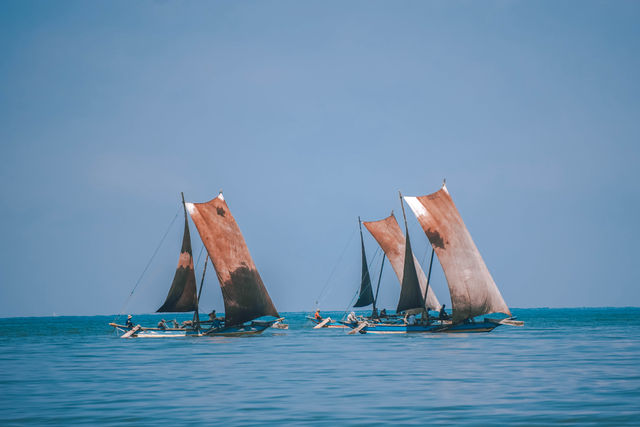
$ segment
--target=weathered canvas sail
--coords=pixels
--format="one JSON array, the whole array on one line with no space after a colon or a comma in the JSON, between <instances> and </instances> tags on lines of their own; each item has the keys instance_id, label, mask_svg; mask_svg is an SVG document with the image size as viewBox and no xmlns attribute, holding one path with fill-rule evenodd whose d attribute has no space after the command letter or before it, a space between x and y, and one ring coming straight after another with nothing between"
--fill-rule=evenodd
<instances>
[{"instance_id":1,"label":"weathered canvas sail","mask_svg":"<svg viewBox=\"0 0 640 427\"><path fill-rule=\"evenodd\" d=\"M240 324L264 316L280 317L265 287L252 259L241 232L221 193L220 195L207 203L186 203L187 208L213 263L221 286L225 308L225 322L227 326Z\"/></svg>"},{"instance_id":2,"label":"weathered canvas sail","mask_svg":"<svg viewBox=\"0 0 640 427\"><path fill-rule=\"evenodd\" d=\"M393 214L388 217L378 221L362 222L378 243L386 255L390 262L394 271L398 277L399 283L402 283L404 274L405 244L405 237ZM416 273L418 277L421 291L423 296L426 288L427 280L422 268L413 255ZM430 286L427 293L427 305L430 310L439 310L441 305Z\"/></svg>"},{"instance_id":3,"label":"weathered canvas sail","mask_svg":"<svg viewBox=\"0 0 640 427\"><path fill-rule=\"evenodd\" d=\"M353 307L363 307L368 305L373 304L374 300L370 278L367 262L363 238L362 231L360 228L361 245L362 255L362 275L360 289L359 293L359 297Z\"/></svg>"},{"instance_id":4,"label":"weathered canvas sail","mask_svg":"<svg viewBox=\"0 0 640 427\"><path fill-rule=\"evenodd\" d=\"M404 264L400 297L396 311L397 313L407 310L421 308L425 307L424 296L423 298L424 293L420 289L418 277L416 272L416 268L410 242L410 239L407 230L406 237Z\"/></svg>"},{"instance_id":5,"label":"weathered canvas sail","mask_svg":"<svg viewBox=\"0 0 640 427\"><path fill-rule=\"evenodd\" d=\"M498 313L511 314L469 233L444 184L442 189L432 194L419 197L404 197L416 216L434 249L443 268L448 284L451 296L454 323L460 322L468 318L489 313Z\"/></svg>"},{"instance_id":6,"label":"weathered canvas sail","mask_svg":"<svg viewBox=\"0 0 640 427\"><path fill-rule=\"evenodd\" d=\"M194 270L189 228L185 210L185 222L182 246L178 264L170 290L164 303L156 312L182 312L195 311L197 302L196 299L196 280Z\"/></svg>"}]
</instances>

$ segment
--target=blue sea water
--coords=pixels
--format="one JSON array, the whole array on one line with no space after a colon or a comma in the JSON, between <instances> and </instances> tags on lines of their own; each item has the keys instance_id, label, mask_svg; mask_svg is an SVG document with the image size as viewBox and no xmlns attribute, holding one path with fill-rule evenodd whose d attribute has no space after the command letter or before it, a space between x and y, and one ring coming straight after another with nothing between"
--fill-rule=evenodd
<instances>
[{"instance_id":1,"label":"blue sea water","mask_svg":"<svg viewBox=\"0 0 640 427\"><path fill-rule=\"evenodd\" d=\"M431 424L513 425L588 424L607 425L640 425L640 308L606 308L602 309L515 309L513 313L526 322L524 328L502 326L487 334L347 335L344 330L313 330L303 313L285 313L291 328L286 331L272 329L260 336L237 338L118 339L107 324L115 318L104 316L0 319L0 425L223 425L289 424L306 425ZM135 316L136 323L156 324L160 315Z\"/></svg>"}]
</instances>

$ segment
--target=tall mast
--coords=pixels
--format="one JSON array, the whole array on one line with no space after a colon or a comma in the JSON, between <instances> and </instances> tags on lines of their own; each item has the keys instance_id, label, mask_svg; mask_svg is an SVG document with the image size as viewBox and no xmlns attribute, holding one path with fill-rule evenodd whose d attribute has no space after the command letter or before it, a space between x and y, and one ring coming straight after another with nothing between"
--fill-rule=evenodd
<instances>
[{"instance_id":1,"label":"tall mast","mask_svg":"<svg viewBox=\"0 0 640 427\"><path fill-rule=\"evenodd\" d=\"M200 286L199 288L198 299L198 303L201 296L201 294L203 287L203 283L206 271L207 265L209 258L209 257L208 253L207 253L204 266L203 273Z\"/></svg>"},{"instance_id":2,"label":"tall mast","mask_svg":"<svg viewBox=\"0 0 640 427\"><path fill-rule=\"evenodd\" d=\"M430 283L430 278L434 256L434 249L432 248L429 267L426 284L424 296L425 304L425 310L428 317L428 312L427 295Z\"/></svg>"},{"instance_id":3,"label":"tall mast","mask_svg":"<svg viewBox=\"0 0 640 427\"><path fill-rule=\"evenodd\" d=\"M185 201L184 194L185 193L181 192L181 196L183 208L185 219L185 225L188 221L188 219ZM198 300L199 298L197 294L194 294L194 299L195 311L197 314L198 310Z\"/></svg>"},{"instance_id":4,"label":"tall mast","mask_svg":"<svg viewBox=\"0 0 640 427\"><path fill-rule=\"evenodd\" d=\"M361 218L362 217L358 216L359 225L359 229L361 240L361 244L364 245L363 239L362 226ZM373 306L372 313L374 313L376 312L375 303L375 297L373 301ZM362 290L359 291L362 292Z\"/></svg>"},{"instance_id":5,"label":"tall mast","mask_svg":"<svg viewBox=\"0 0 640 427\"><path fill-rule=\"evenodd\" d=\"M205 279L206 270L209 258L208 252L205 261L198 294L197 295L196 304L196 308L194 314L194 326L197 326L197 329L199 329L200 322L199 319L199 301L203 287L204 277Z\"/></svg>"},{"instance_id":6,"label":"tall mast","mask_svg":"<svg viewBox=\"0 0 640 427\"><path fill-rule=\"evenodd\" d=\"M383 249L383 256L380 269L378 281L373 303L373 312L377 314L376 306L381 280L384 265L385 257L386 259L386 254ZM393 216L393 209L391 212L391 216Z\"/></svg>"},{"instance_id":7,"label":"tall mast","mask_svg":"<svg viewBox=\"0 0 640 427\"><path fill-rule=\"evenodd\" d=\"M199 327L199 322L198 307L199 297L197 293L195 293L194 296L194 304L195 308L194 312L193 323L194 327L200 328ZM181 191L181 196L185 218L185 222L186 221L188 220L185 200L183 191L182 193ZM204 280L204 275L203 278Z\"/></svg>"},{"instance_id":8,"label":"tall mast","mask_svg":"<svg viewBox=\"0 0 640 427\"><path fill-rule=\"evenodd\" d=\"M364 307L374 303L374 298L371 281L369 270L367 262L364 244L361 221L360 217L358 217L361 241L362 261L362 273L359 291L358 299L354 305L354 307Z\"/></svg>"},{"instance_id":9,"label":"tall mast","mask_svg":"<svg viewBox=\"0 0 640 427\"><path fill-rule=\"evenodd\" d=\"M386 256L383 251L383 256L380 271L378 280L377 287L373 303L373 311L376 312L376 305L380 286L384 263Z\"/></svg>"},{"instance_id":10,"label":"tall mast","mask_svg":"<svg viewBox=\"0 0 640 427\"><path fill-rule=\"evenodd\" d=\"M403 216L405 227L406 234L408 235L408 228L407 223L404 206L402 195L400 191L399 192L399 196L401 204L403 215Z\"/></svg>"}]
</instances>

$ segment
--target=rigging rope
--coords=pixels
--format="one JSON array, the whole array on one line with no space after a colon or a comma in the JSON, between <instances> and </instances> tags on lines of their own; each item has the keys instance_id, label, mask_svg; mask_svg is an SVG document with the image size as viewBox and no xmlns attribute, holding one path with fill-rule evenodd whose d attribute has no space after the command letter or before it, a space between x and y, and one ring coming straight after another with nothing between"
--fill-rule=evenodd
<instances>
[{"instance_id":1,"label":"rigging rope","mask_svg":"<svg viewBox=\"0 0 640 427\"><path fill-rule=\"evenodd\" d=\"M204 244L202 244L202 246L199 252L199 253L194 269L195 270L199 264L204 247Z\"/></svg>"},{"instance_id":2,"label":"rigging rope","mask_svg":"<svg viewBox=\"0 0 640 427\"><path fill-rule=\"evenodd\" d=\"M355 295L352 299L347 307L344 311L342 317L343 319L348 311L353 308L356 308L352 306L356 301L358 297L359 299L360 286L358 286L358 290L357 290ZM370 272L371 267L375 261L379 253L381 248L377 247L372 258L368 265L368 268ZM370 282L369 286L372 290L373 291L372 287L370 274L369 273Z\"/></svg>"},{"instance_id":3,"label":"rigging rope","mask_svg":"<svg viewBox=\"0 0 640 427\"><path fill-rule=\"evenodd\" d=\"M165 239L178 216L180 212L181 208L179 207L175 215L171 221L164 234L148 262L134 286L126 300L119 314L115 317L115 322L117 322L120 316L124 314L125 309L136 289L141 282L145 274L152 262Z\"/></svg>"},{"instance_id":4,"label":"rigging rope","mask_svg":"<svg viewBox=\"0 0 640 427\"><path fill-rule=\"evenodd\" d=\"M352 233L343 250L338 261L331 272L324 286L316 300L316 307L318 307L320 302L324 298L324 294L337 268L340 264L348 248L352 241L356 231L357 231L357 228L354 228Z\"/></svg>"}]
</instances>

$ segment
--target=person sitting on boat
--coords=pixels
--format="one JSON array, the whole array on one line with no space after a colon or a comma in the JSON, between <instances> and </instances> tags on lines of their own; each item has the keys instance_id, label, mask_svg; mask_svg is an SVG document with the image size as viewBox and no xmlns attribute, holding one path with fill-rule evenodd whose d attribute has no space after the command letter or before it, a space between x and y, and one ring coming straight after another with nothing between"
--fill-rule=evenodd
<instances>
[{"instance_id":1,"label":"person sitting on boat","mask_svg":"<svg viewBox=\"0 0 640 427\"><path fill-rule=\"evenodd\" d=\"M180 328L180 327L176 319L173 319L172 322L172 327L177 329Z\"/></svg>"},{"instance_id":2,"label":"person sitting on boat","mask_svg":"<svg viewBox=\"0 0 640 427\"><path fill-rule=\"evenodd\" d=\"M387 317L387 313L385 308L384 308L380 311L379 316L381 318L385 318Z\"/></svg>"},{"instance_id":3,"label":"person sitting on boat","mask_svg":"<svg viewBox=\"0 0 640 427\"><path fill-rule=\"evenodd\" d=\"M132 315L128 315L126 323L126 327L130 329L132 329L134 326L132 320Z\"/></svg>"},{"instance_id":4,"label":"person sitting on boat","mask_svg":"<svg viewBox=\"0 0 640 427\"><path fill-rule=\"evenodd\" d=\"M358 323L358 321L355 312L351 311L347 318L347 322L350 323Z\"/></svg>"},{"instance_id":5,"label":"person sitting on boat","mask_svg":"<svg viewBox=\"0 0 640 427\"><path fill-rule=\"evenodd\" d=\"M210 313L209 314L209 320L212 321L216 320L217 318L216 311L215 309Z\"/></svg>"},{"instance_id":6,"label":"person sitting on boat","mask_svg":"<svg viewBox=\"0 0 640 427\"><path fill-rule=\"evenodd\" d=\"M449 315L447 314L445 310L445 305L447 304L443 304L439 312L439 317L437 317L441 320L445 320L449 319Z\"/></svg>"},{"instance_id":7,"label":"person sitting on boat","mask_svg":"<svg viewBox=\"0 0 640 427\"><path fill-rule=\"evenodd\" d=\"M166 323L165 319L161 319L161 320L162 321L158 322L157 327L158 329L165 330L166 328Z\"/></svg>"},{"instance_id":8,"label":"person sitting on boat","mask_svg":"<svg viewBox=\"0 0 640 427\"><path fill-rule=\"evenodd\" d=\"M186 321L183 321L180 327L183 329L184 329L189 326L191 326L193 325L193 321L189 320L184 320Z\"/></svg>"},{"instance_id":9,"label":"person sitting on boat","mask_svg":"<svg viewBox=\"0 0 640 427\"><path fill-rule=\"evenodd\" d=\"M320 321L320 323L323 319L324 318L320 315L320 311L321 310L317 309L314 315L315 320Z\"/></svg>"}]
</instances>

